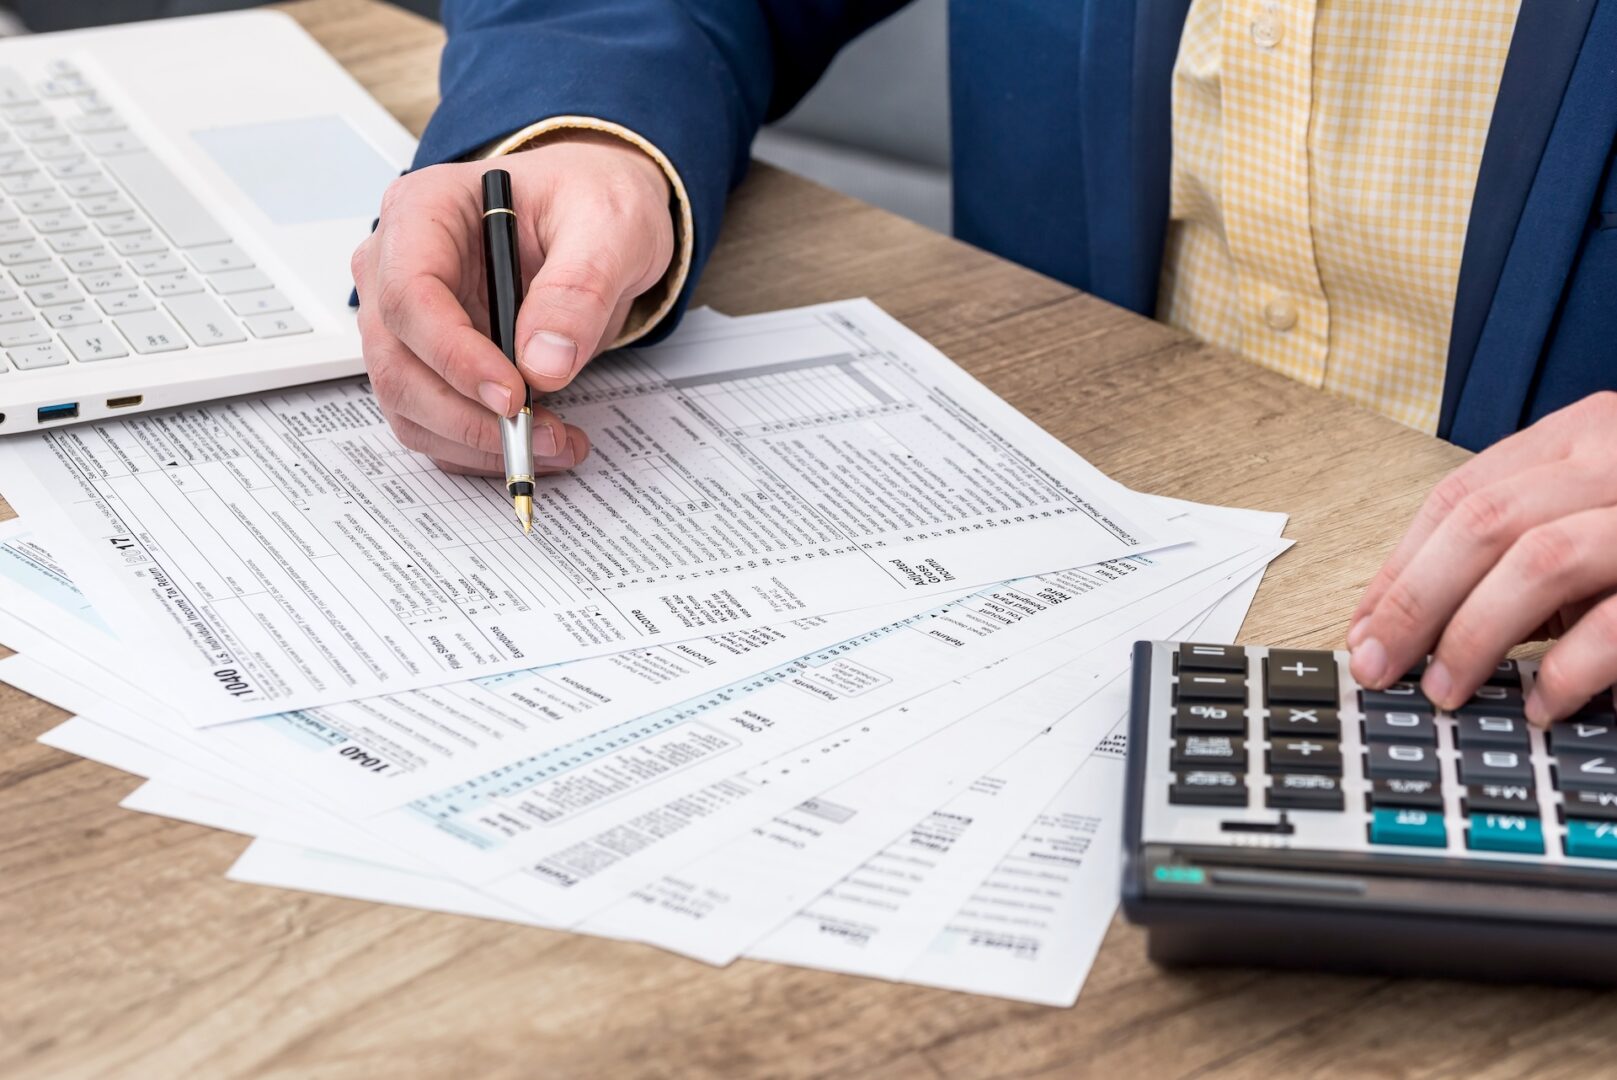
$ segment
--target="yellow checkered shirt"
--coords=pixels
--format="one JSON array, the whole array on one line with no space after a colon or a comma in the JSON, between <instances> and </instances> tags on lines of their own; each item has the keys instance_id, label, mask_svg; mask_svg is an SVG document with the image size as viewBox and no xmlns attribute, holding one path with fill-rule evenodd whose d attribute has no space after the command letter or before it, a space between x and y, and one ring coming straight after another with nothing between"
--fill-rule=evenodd
<instances>
[{"instance_id":1,"label":"yellow checkered shirt","mask_svg":"<svg viewBox=\"0 0 1617 1080\"><path fill-rule=\"evenodd\" d=\"M1420 430L1434 431L1438 416L1459 266L1478 168L1520 0L1192 0L1173 77L1171 200L1158 317L1305 384L1332 390Z\"/></svg>"}]
</instances>

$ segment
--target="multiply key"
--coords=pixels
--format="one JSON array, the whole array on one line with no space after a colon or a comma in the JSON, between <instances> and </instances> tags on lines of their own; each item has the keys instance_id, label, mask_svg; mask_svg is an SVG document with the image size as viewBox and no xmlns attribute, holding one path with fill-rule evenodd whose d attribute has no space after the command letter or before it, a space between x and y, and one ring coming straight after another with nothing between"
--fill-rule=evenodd
<instances>
[{"instance_id":1,"label":"multiply key","mask_svg":"<svg viewBox=\"0 0 1617 1080\"><path fill-rule=\"evenodd\" d=\"M1268 755L1268 766L1272 773L1291 770L1328 773L1339 776L1342 769L1342 757L1339 744L1333 740L1315 740L1303 738L1277 738L1272 740Z\"/></svg>"},{"instance_id":2,"label":"multiply key","mask_svg":"<svg viewBox=\"0 0 1617 1080\"><path fill-rule=\"evenodd\" d=\"M1267 723L1267 730L1270 735L1284 736L1337 738L1340 733L1340 723L1337 710L1318 706L1277 706L1270 711Z\"/></svg>"},{"instance_id":3,"label":"multiply key","mask_svg":"<svg viewBox=\"0 0 1617 1080\"><path fill-rule=\"evenodd\" d=\"M1605 754L1593 754L1561 750L1554 754L1557 770L1558 786L1564 791L1598 789L1617 790L1617 755Z\"/></svg>"},{"instance_id":4,"label":"multiply key","mask_svg":"<svg viewBox=\"0 0 1617 1080\"><path fill-rule=\"evenodd\" d=\"M1177 739L1172 756L1172 761L1175 766L1223 767L1244 770L1246 763L1246 744L1243 738L1220 734L1193 734Z\"/></svg>"},{"instance_id":5,"label":"multiply key","mask_svg":"<svg viewBox=\"0 0 1617 1080\"><path fill-rule=\"evenodd\" d=\"M1416 684L1411 682L1396 682L1381 690L1361 689L1362 707L1367 711L1372 710L1433 712L1433 706Z\"/></svg>"},{"instance_id":6,"label":"multiply key","mask_svg":"<svg viewBox=\"0 0 1617 1080\"><path fill-rule=\"evenodd\" d=\"M1338 701L1337 664L1331 652L1296 650L1271 650L1265 659L1266 702L1275 703L1289 703L1335 705Z\"/></svg>"},{"instance_id":7,"label":"multiply key","mask_svg":"<svg viewBox=\"0 0 1617 1080\"><path fill-rule=\"evenodd\" d=\"M1244 677L1237 675L1185 671L1180 674L1178 681L1178 696L1180 701L1235 701L1244 702L1246 698L1246 685Z\"/></svg>"},{"instance_id":8,"label":"multiply key","mask_svg":"<svg viewBox=\"0 0 1617 1080\"><path fill-rule=\"evenodd\" d=\"M1179 670L1217 671L1245 674L1247 667L1245 650L1239 646L1184 643L1179 646Z\"/></svg>"}]
</instances>

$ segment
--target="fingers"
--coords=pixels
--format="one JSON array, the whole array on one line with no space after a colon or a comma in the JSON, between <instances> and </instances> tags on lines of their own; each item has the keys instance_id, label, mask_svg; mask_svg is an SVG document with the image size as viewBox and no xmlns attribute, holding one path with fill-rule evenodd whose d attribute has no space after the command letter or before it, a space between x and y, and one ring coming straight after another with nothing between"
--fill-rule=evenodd
<instances>
[{"instance_id":1,"label":"fingers","mask_svg":"<svg viewBox=\"0 0 1617 1080\"><path fill-rule=\"evenodd\" d=\"M1515 473L1555 461L1566 455L1572 436L1567 429L1573 425L1541 422L1500 441L1452 472L1432 490L1404 537L1370 584L1349 623L1348 646L1354 649L1367 634L1363 623L1436 529L1470 496Z\"/></svg>"},{"instance_id":2,"label":"fingers","mask_svg":"<svg viewBox=\"0 0 1617 1080\"><path fill-rule=\"evenodd\" d=\"M389 422L399 440L407 449L424 454L449 471L480 475L505 476L505 469L502 454L465 445L439 435L402 416L390 414ZM537 474L546 474L571 468L583 460L582 454L575 455L573 435L583 436L576 428L569 428L558 453L543 455L535 451L533 462ZM586 440L582 445L587 450Z\"/></svg>"},{"instance_id":3,"label":"fingers","mask_svg":"<svg viewBox=\"0 0 1617 1080\"><path fill-rule=\"evenodd\" d=\"M1443 517L1382 593L1377 604L1356 628L1355 674L1371 685L1372 668L1381 668L1380 677L1393 680L1427 652L1456 611L1516 540L1533 528L1580 511L1617 502L1617 473L1570 459L1523 470L1470 493ZM1515 637L1494 657L1474 656L1460 669L1451 671L1442 664L1434 664L1424 679L1428 694L1436 701L1449 691L1449 684L1469 695L1473 673L1479 684L1503 652L1523 639Z\"/></svg>"},{"instance_id":4,"label":"fingers","mask_svg":"<svg viewBox=\"0 0 1617 1080\"><path fill-rule=\"evenodd\" d=\"M1570 715L1596 694L1617 683L1617 599L1609 598L1590 609L1544 657L1525 705L1526 715L1531 723L1545 725Z\"/></svg>"},{"instance_id":5,"label":"fingers","mask_svg":"<svg viewBox=\"0 0 1617 1080\"><path fill-rule=\"evenodd\" d=\"M425 445L411 445L419 430L438 439L492 456L501 452L500 420L492 411L456 392L385 329L373 323L364 334L366 364L375 393L389 419L402 418L413 423L408 432L395 423L393 427L407 448L433 454ZM542 458L563 455L568 437L565 425L551 412L535 406L532 417L534 453ZM375 320L375 316L362 313L362 321Z\"/></svg>"},{"instance_id":6,"label":"fingers","mask_svg":"<svg viewBox=\"0 0 1617 1080\"><path fill-rule=\"evenodd\" d=\"M1507 651L1567 605L1607 590L1617 579L1617 508L1603 508L1570 515L1526 531L1460 606L1445 631L1421 685L1429 697L1440 707L1451 711L1469 698ZM1590 633L1579 629L1594 616L1599 606L1584 616L1562 642ZM1557 677L1552 674L1552 688L1559 690ZM1607 648L1617 654L1617 644L1608 642Z\"/></svg>"},{"instance_id":7,"label":"fingers","mask_svg":"<svg viewBox=\"0 0 1617 1080\"><path fill-rule=\"evenodd\" d=\"M566 386L588 360L613 340L625 321L633 299L657 282L665 272L672 254L672 227L665 199L650 206L582 196L569 189L552 203L551 216L539 226L546 257L531 281L518 316L517 331L523 375L535 389L546 393Z\"/></svg>"}]
</instances>

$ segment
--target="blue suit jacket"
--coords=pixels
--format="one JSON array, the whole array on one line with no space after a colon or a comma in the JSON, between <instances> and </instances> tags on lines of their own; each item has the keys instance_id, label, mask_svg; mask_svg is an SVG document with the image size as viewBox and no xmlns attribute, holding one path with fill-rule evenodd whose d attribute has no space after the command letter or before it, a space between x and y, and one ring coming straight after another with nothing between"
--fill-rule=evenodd
<instances>
[{"instance_id":1,"label":"blue suit jacket","mask_svg":"<svg viewBox=\"0 0 1617 1080\"><path fill-rule=\"evenodd\" d=\"M1188 0L950 0L951 92L956 235L1133 310L1153 312L1166 222L1170 148L1170 79ZM1523 0L1483 157L1460 271L1439 434L1478 449L1571 401L1617 382L1617 0ZM845 42L902 5L903 0L445 0L444 21L450 36L441 69L442 104L424 133L416 165L449 161L548 115L583 114L620 122L663 148L680 172L693 202L697 271L715 244L727 193L744 175L755 130L797 103Z\"/></svg>"}]
</instances>

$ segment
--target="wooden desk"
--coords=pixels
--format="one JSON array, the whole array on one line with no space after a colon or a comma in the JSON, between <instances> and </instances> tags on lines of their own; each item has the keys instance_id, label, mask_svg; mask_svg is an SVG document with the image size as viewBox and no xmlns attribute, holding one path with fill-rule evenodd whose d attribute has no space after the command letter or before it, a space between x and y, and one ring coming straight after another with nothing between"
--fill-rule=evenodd
<instances>
[{"instance_id":1,"label":"wooden desk","mask_svg":"<svg viewBox=\"0 0 1617 1080\"><path fill-rule=\"evenodd\" d=\"M0 1075L379 1077L967 1077L1368 1075L1387 1077L1593 1075L1614 1068L1613 996L1583 991L1495 988L1422 981L1225 971L1170 975L1146 963L1140 933L1116 924L1076 1009L1056 1010L749 962L718 970L641 946L229 883L220 876L243 846L242 838L118 810L134 779L42 747L32 740L64 714L0 687ZM1462 458L1461 452L890 215L771 169L759 168L738 194L699 300L735 314L861 295L871 296L1097 465L1138 488L1219 503L1288 511L1298 547L1270 571L1245 630L1247 640L1306 646L1335 645L1355 598L1432 482ZM406 123L418 132L432 107L438 28L367 0L311 0L287 8Z\"/></svg>"}]
</instances>

